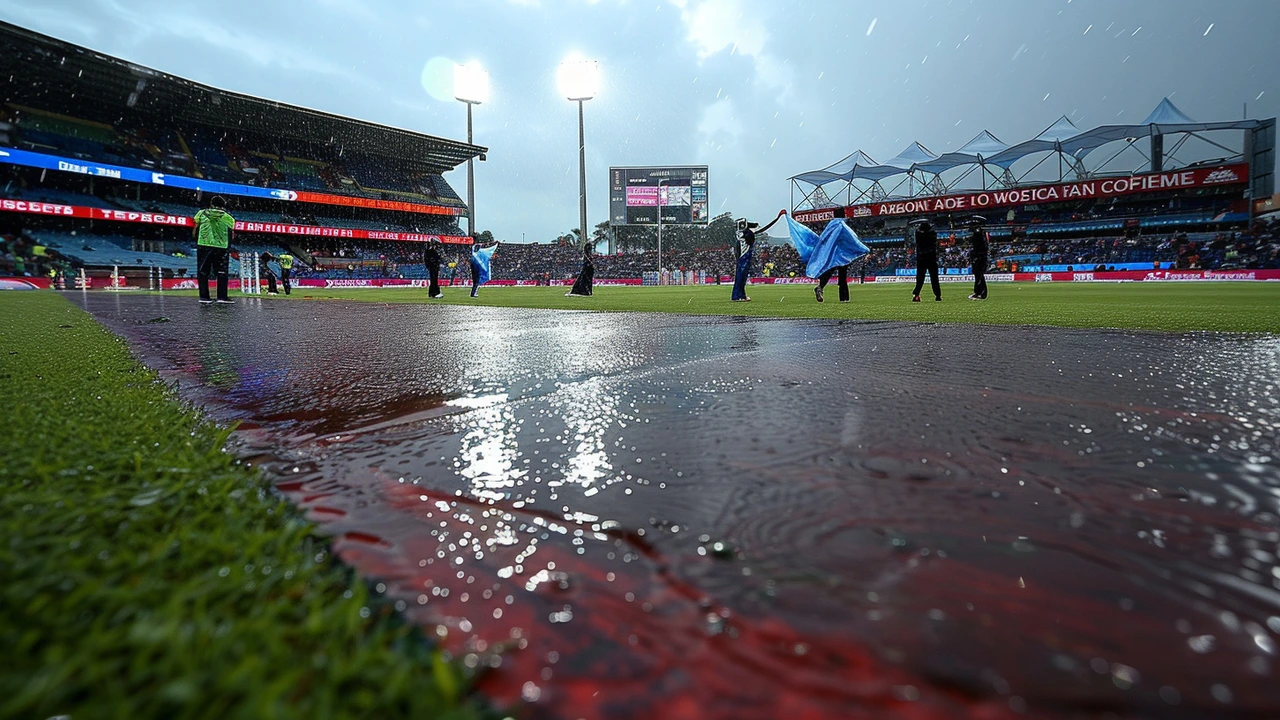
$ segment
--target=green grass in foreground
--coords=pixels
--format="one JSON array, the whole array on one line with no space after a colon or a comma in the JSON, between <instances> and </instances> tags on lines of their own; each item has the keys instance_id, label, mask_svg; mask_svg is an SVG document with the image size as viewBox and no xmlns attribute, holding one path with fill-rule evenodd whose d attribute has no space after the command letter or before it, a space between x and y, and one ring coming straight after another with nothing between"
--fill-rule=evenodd
<instances>
[{"instance_id":1,"label":"green grass in foreground","mask_svg":"<svg viewBox=\"0 0 1280 720\"><path fill-rule=\"evenodd\" d=\"M1280 333L1280 283L1255 282L1171 283L1113 283L991 283L989 301L967 301L972 288L969 283L943 283L943 303L934 302L927 285L922 303L910 303L911 283L852 284L850 304L838 304L835 285L828 285L825 304L815 303L812 285L761 285L748 287L751 303L731 303L729 286L644 287L598 286L592 298L565 298L566 287L484 287L478 299L470 299L466 288L445 288L445 300L428 300L425 289L297 289L290 298L337 298L376 302L444 303L510 307L737 315L742 316L1045 325L1084 328L1117 328L1174 331L1196 330Z\"/></svg>"},{"instance_id":2,"label":"green grass in foreground","mask_svg":"<svg viewBox=\"0 0 1280 720\"><path fill-rule=\"evenodd\" d=\"M364 583L335 562L290 508L271 494L259 475L237 465L222 449L226 434L179 404L154 375L132 359L123 343L56 294L43 292L0 292L0 404L6 417L0 441L0 717L149 718L193 717L296 718L381 717L471 718L481 715L465 697L464 678L425 645L419 633L371 596Z\"/></svg>"}]
</instances>

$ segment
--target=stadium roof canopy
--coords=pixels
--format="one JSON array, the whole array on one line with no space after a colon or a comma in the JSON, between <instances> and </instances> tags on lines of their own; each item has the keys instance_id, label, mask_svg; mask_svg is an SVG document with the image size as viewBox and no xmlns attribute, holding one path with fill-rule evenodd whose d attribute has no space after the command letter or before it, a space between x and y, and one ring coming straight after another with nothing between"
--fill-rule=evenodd
<instances>
[{"instance_id":1,"label":"stadium roof canopy","mask_svg":"<svg viewBox=\"0 0 1280 720\"><path fill-rule=\"evenodd\" d=\"M1079 159L1099 147L1115 141L1178 133L1192 133L1222 130L1255 130L1265 121L1249 120L1204 123L1191 120L1166 97L1142 122L1134 124L1106 125L1082 131L1064 116L1033 138L1011 146L1006 145L985 129L957 151L937 156L915 142L894 159L882 164L876 162L860 150L827 167L793 176L791 180L816 185L839 181L848 182L863 180L875 182L894 175L920 172L936 174L958 167L974 165L996 166L1004 170L1026 156L1042 152L1060 152Z\"/></svg>"},{"instance_id":2,"label":"stadium roof canopy","mask_svg":"<svg viewBox=\"0 0 1280 720\"><path fill-rule=\"evenodd\" d=\"M0 21L0 74L10 77L5 84L3 102L43 107L76 108L76 117L114 125L127 120L165 122L178 125L203 126L332 146L337 150L379 156L413 164L430 173L443 173L485 152L487 148L215 88L129 62Z\"/></svg>"}]
</instances>

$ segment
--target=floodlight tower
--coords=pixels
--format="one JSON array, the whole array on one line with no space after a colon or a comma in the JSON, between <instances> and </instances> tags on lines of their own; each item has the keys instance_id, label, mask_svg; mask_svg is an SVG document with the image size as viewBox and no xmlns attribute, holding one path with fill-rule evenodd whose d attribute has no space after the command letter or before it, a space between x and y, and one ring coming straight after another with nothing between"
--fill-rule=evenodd
<instances>
[{"instance_id":1,"label":"floodlight tower","mask_svg":"<svg viewBox=\"0 0 1280 720\"><path fill-rule=\"evenodd\" d=\"M557 75L558 84L561 92L568 100L578 102L579 118L580 200L580 246L587 244L587 213L585 159L584 102L593 98L598 91L599 73L597 61L571 57L561 63Z\"/></svg>"},{"instance_id":2,"label":"floodlight tower","mask_svg":"<svg viewBox=\"0 0 1280 720\"><path fill-rule=\"evenodd\" d=\"M668 181L664 179L659 179L657 189L657 269L659 277L659 284L661 284L661 253L662 247L661 243L662 237L662 226L663 184Z\"/></svg>"},{"instance_id":3,"label":"floodlight tower","mask_svg":"<svg viewBox=\"0 0 1280 720\"><path fill-rule=\"evenodd\" d=\"M467 108L467 144L473 144L472 106L480 104L489 99L489 75L476 60L464 65L454 64L453 69L455 99L465 103ZM474 189L474 158L468 158L467 163L467 208L468 232L473 238L477 236L475 220Z\"/></svg>"}]
</instances>

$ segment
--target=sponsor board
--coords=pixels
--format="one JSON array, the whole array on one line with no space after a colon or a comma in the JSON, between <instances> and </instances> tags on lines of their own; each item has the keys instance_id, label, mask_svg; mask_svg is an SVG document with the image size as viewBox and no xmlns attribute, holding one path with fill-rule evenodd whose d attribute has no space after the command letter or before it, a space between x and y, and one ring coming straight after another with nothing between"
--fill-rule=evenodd
<instances>
[{"instance_id":1,"label":"sponsor board","mask_svg":"<svg viewBox=\"0 0 1280 720\"><path fill-rule=\"evenodd\" d=\"M82 218L86 219L183 227L195 227L194 218L158 213L120 210L0 198L0 211ZM469 244L471 239L462 236L386 231L275 223L237 221L234 228L237 232L288 235L293 236L424 242L435 240L450 244Z\"/></svg>"},{"instance_id":2,"label":"sponsor board","mask_svg":"<svg viewBox=\"0 0 1280 720\"><path fill-rule=\"evenodd\" d=\"M1037 273L1016 273L1012 275L1014 280L1020 282L1224 282L1247 281L1280 281L1280 269L1244 269L1240 270L1179 270L1067 272Z\"/></svg>"},{"instance_id":3,"label":"sponsor board","mask_svg":"<svg viewBox=\"0 0 1280 720\"><path fill-rule=\"evenodd\" d=\"M845 217L870 217L916 215L951 212L972 211L1031 204L1107 198L1144 193L1192 189L1200 187L1245 183L1247 178L1248 164L1240 163L1210 168L1200 168L1036 186L853 205L845 208ZM795 220L804 223L815 223L831 219L833 209L794 212Z\"/></svg>"},{"instance_id":4,"label":"sponsor board","mask_svg":"<svg viewBox=\"0 0 1280 720\"><path fill-rule=\"evenodd\" d=\"M144 184L155 185L234 196L378 209L436 215L461 216L465 214L464 208L385 200L315 192L301 192L283 189L261 187L155 172L151 170L97 163L13 148L5 148L0 155L0 163L78 174Z\"/></svg>"},{"instance_id":5,"label":"sponsor board","mask_svg":"<svg viewBox=\"0 0 1280 720\"><path fill-rule=\"evenodd\" d=\"M883 275L875 277L877 282L891 282L914 283L916 279L914 272L910 275L895 275L893 276ZM942 283L957 282L973 282L974 278L971 274L962 274L940 275L938 280ZM992 281L996 279L991 275L987 276L988 281Z\"/></svg>"},{"instance_id":6,"label":"sponsor board","mask_svg":"<svg viewBox=\"0 0 1280 720\"><path fill-rule=\"evenodd\" d=\"M1023 273L989 273L986 277L989 282L1221 282L1280 281L1280 269L1243 269L1239 270L1193 270ZM424 279L326 279L309 277L295 279L292 283L295 288L387 288L402 287L423 288L430 284ZM757 277L749 279L752 285L769 285L812 284L817 282L809 278L775 278ZM190 290L198 288L195 278L167 278L163 281L165 290ZM23 277L8 277L0 280L22 283L25 287L48 288L50 284L47 278ZM595 279L595 286L639 286L644 283L637 278ZM885 283L913 283L915 276L881 276L867 276L866 282ZM528 287L541 285L540 281L524 280L494 280L484 287L522 286ZM104 288L111 284L108 277L88 277L89 287ZM972 282L972 275L943 276L945 282ZM574 280L551 280L553 286L571 286ZM467 288L470 282L465 279L455 279L452 286ZM231 289L239 289L239 280L233 278L230 282ZM443 278L439 282L442 287L450 287L450 280ZM851 278L851 284L857 284L857 278Z\"/></svg>"},{"instance_id":7,"label":"sponsor board","mask_svg":"<svg viewBox=\"0 0 1280 720\"><path fill-rule=\"evenodd\" d=\"M7 290L26 290L47 289L51 286L47 279L23 277L0 277L0 291Z\"/></svg>"}]
</instances>

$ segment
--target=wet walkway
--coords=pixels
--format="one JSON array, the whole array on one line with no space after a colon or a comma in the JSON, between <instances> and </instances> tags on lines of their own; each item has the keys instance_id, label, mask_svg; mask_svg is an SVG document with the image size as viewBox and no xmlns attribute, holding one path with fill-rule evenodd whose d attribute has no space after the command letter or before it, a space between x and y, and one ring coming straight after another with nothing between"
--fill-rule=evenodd
<instances>
[{"instance_id":1,"label":"wet walkway","mask_svg":"<svg viewBox=\"0 0 1280 720\"><path fill-rule=\"evenodd\" d=\"M334 537L337 551L468 663L496 665L482 687L500 701L526 700L528 717L652 718L963 717L1187 717L1280 716L1275 651L1280 628L1280 469L1280 339L1029 328L759 320L318 301L244 301L229 307L199 307L192 298L69 293L219 421L241 420L240 442L279 476L278 487Z\"/></svg>"}]
</instances>

